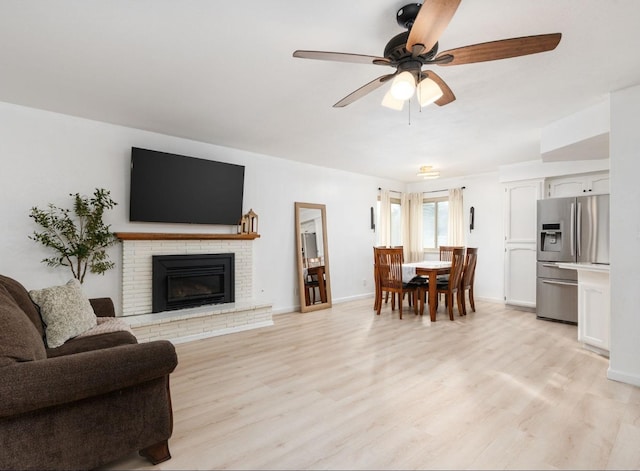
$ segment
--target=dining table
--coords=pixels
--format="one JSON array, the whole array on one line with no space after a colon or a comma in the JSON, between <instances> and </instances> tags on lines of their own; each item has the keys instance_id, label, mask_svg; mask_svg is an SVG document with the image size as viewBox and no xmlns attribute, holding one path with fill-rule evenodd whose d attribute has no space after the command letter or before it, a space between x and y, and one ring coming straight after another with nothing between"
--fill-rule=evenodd
<instances>
[{"instance_id":1,"label":"dining table","mask_svg":"<svg viewBox=\"0 0 640 471\"><path fill-rule=\"evenodd\" d=\"M402 263L403 275L403 282L408 282L416 276L424 276L428 277L428 300L430 320L434 323L436 319L437 299L437 279L438 275L445 275L450 274L451 268L451 261L441 261L426 260L418 262ZM424 301L422 295L419 300L419 309L421 316L424 310Z\"/></svg>"}]
</instances>

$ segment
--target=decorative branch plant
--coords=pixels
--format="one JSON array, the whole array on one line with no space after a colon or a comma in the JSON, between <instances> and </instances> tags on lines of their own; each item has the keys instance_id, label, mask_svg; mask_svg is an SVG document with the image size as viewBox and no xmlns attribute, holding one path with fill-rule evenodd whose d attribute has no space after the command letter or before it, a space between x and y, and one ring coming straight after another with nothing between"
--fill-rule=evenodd
<instances>
[{"instance_id":1,"label":"decorative branch plant","mask_svg":"<svg viewBox=\"0 0 640 471\"><path fill-rule=\"evenodd\" d=\"M115 234L110 231L110 226L104 224L103 217L104 211L118 205L110 198L110 192L104 189L96 189L91 198L77 194L69 194L74 198L73 211L49 204L46 211L33 206L29 216L44 229L40 232L35 231L29 238L41 243L46 247L53 249L57 254L41 261L51 267L68 266L77 280L83 282L88 269L93 273L101 274L114 267L114 263L109 260L106 249L117 241Z\"/></svg>"}]
</instances>

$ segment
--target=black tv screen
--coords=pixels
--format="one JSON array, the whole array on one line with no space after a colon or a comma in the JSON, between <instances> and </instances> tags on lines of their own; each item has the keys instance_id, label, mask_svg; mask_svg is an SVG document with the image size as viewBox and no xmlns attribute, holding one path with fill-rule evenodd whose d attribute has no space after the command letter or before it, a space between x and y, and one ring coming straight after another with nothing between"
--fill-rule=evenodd
<instances>
[{"instance_id":1,"label":"black tv screen","mask_svg":"<svg viewBox=\"0 0 640 471\"><path fill-rule=\"evenodd\" d=\"M233 225L237 224L242 215L244 176L244 166L132 147L131 158L130 203L130 221Z\"/></svg>"}]
</instances>

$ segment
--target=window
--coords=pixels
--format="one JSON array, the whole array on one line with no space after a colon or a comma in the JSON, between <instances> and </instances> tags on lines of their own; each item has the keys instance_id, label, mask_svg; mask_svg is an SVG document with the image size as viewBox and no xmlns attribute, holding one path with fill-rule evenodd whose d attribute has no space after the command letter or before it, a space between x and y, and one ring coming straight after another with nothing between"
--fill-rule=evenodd
<instances>
[{"instance_id":1,"label":"window","mask_svg":"<svg viewBox=\"0 0 640 471\"><path fill-rule=\"evenodd\" d=\"M423 245L425 249L436 249L441 245L447 245L448 241L448 229L449 209L447 196L441 198L423 199Z\"/></svg>"},{"instance_id":2,"label":"window","mask_svg":"<svg viewBox=\"0 0 640 471\"><path fill-rule=\"evenodd\" d=\"M402 219L401 204L400 200L392 199L391 204L391 246L402 246Z\"/></svg>"},{"instance_id":3,"label":"window","mask_svg":"<svg viewBox=\"0 0 640 471\"><path fill-rule=\"evenodd\" d=\"M391 201L391 237L390 246L402 246L402 228L401 224L402 220L401 213L401 199L392 198ZM380 201L378 198L376 215L377 214L378 219L380 214ZM377 227L380 227L379 218L376 222ZM379 239L377 241L377 245L381 245ZM377 236L379 238L379 231Z\"/></svg>"},{"instance_id":4,"label":"window","mask_svg":"<svg viewBox=\"0 0 640 471\"><path fill-rule=\"evenodd\" d=\"M448 230L449 208L448 196L435 198L423 199L423 247L426 249L437 249L442 245L448 245ZM402 236L402 221L401 200L393 198L391 201L391 237L390 246L399 246L403 245ZM380 202L378 199L377 210L377 215L380 216ZM379 220L375 222L379 228ZM380 245L379 238L376 244Z\"/></svg>"}]
</instances>

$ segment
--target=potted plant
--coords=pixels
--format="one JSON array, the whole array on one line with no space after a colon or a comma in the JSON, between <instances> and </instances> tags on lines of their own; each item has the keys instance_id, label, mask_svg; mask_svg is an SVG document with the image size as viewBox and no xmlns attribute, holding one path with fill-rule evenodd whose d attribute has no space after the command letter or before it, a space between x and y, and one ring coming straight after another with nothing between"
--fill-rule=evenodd
<instances>
[{"instance_id":1,"label":"potted plant","mask_svg":"<svg viewBox=\"0 0 640 471\"><path fill-rule=\"evenodd\" d=\"M93 273L101 274L114 267L114 263L110 261L106 249L117 241L115 234L110 231L110 227L103 222L104 211L112 208L118 204L111 199L110 192L104 189L96 189L92 197L82 196L78 193L69 195L73 197L73 210L60 208L52 204L47 205L47 209L32 208L29 216L41 227L42 231L35 231L29 238L41 243L56 252L55 256L43 259L42 262L52 267L63 266L69 267L74 277L82 283L88 270Z\"/></svg>"}]
</instances>

